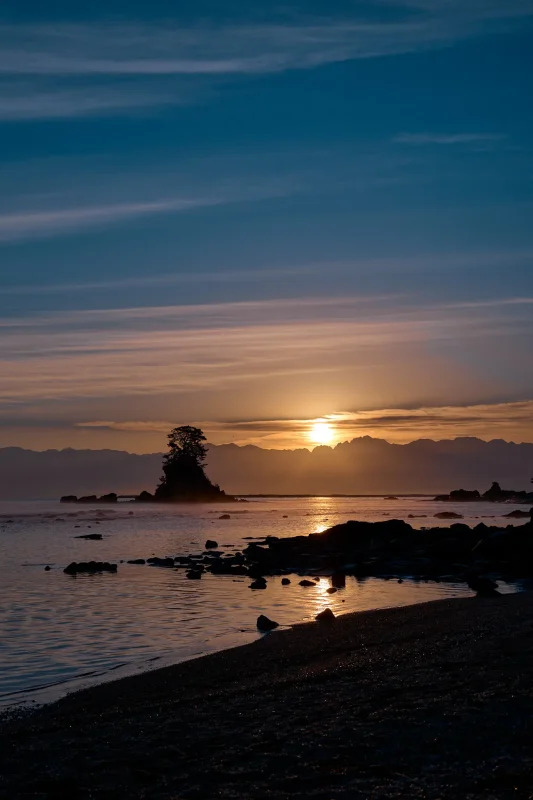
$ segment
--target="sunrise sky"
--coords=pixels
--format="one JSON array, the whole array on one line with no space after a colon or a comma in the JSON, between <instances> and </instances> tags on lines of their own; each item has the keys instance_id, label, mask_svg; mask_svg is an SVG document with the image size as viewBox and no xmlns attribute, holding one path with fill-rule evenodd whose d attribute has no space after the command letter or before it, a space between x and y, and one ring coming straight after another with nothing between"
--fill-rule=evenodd
<instances>
[{"instance_id":1,"label":"sunrise sky","mask_svg":"<svg viewBox=\"0 0 533 800\"><path fill-rule=\"evenodd\" d=\"M266 447L307 447L369 434L398 442L465 435L533 442L533 0L316 0L258 3L242 0L79 3L3 0L0 21L0 446L120 448L142 453L162 449L170 425L199 424L212 442L256 443Z\"/></svg>"}]
</instances>

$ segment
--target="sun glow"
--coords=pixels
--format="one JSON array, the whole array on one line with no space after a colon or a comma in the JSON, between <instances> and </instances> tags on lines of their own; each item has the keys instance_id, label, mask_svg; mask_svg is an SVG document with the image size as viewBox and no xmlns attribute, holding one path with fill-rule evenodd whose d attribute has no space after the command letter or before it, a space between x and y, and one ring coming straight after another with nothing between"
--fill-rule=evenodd
<instances>
[{"instance_id":1,"label":"sun glow","mask_svg":"<svg viewBox=\"0 0 533 800\"><path fill-rule=\"evenodd\" d=\"M334 431L330 424L320 421L313 424L309 432L309 438L313 443L321 445L328 445L334 440Z\"/></svg>"}]
</instances>

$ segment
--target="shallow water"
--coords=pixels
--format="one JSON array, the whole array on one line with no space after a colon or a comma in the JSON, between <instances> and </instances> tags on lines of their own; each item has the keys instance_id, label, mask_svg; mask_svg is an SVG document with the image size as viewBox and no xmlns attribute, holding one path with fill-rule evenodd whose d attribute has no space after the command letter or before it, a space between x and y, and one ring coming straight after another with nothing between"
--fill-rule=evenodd
<instances>
[{"instance_id":1,"label":"shallow water","mask_svg":"<svg viewBox=\"0 0 533 800\"><path fill-rule=\"evenodd\" d=\"M345 589L328 596L329 581L324 577L315 588L301 588L295 575L290 586L281 586L281 577L269 579L266 591L250 591L248 578L205 575L200 582L187 580L183 571L120 563L117 574L66 576L62 569L71 561L106 560L118 563L126 559L200 553L207 538L215 539L228 553L246 546L244 537L287 536L316 532L349 519L376 521L424 514L428 517L409 520L414 527L450 523L432 518L439 510L455 510L464 515L466 523L473 525L485 517L487 524L508 524L500 515L516 507L485 504L439 504L423 498L293 498L250 501L246 506L142 507L127 503L109 507L84 507L48 502L0 503L1 582L3 599L0 610L0 705L52 699L83 685L251 641L259 635L254 623L261 612L285 625L312 619L327 606L338 613L411 604L440 598L471 595L466 585L348 578ZM102 533L102 542L73 538L86 533ZM219 520L221 513L230 513L231 520ZM515 586L502 586L503 591L515 591Z\"/></svg>"}]
</instances>

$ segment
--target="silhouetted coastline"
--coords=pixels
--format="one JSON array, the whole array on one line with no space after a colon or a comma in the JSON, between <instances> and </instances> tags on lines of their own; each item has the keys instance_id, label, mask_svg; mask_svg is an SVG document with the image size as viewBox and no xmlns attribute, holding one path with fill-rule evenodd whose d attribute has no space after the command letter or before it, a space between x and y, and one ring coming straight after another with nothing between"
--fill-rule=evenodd
<instances>
[{"instance_id":1,"label":"silhouetted coastline","mask_svg":"<svg viewBox=\"0 0 533 800\"><path fill-rule=\"evenodd\" d=\"M489 490L481 494L478 490L470 490L460 489L451 491L449 494L437 495L433 500L444 502L487 502L500 503L533 504L533 492L528 492L524 490L510 490L502 489L498 482L493 482Z\"/></svg>"}]
</instances>

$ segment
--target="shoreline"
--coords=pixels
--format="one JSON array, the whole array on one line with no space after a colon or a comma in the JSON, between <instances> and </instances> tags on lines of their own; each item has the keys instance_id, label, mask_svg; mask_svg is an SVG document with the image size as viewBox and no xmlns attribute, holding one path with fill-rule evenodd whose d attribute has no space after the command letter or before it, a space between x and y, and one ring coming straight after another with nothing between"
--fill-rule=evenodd
<instances>
[{"instance_id":1,"label":"shoreline","mask_svg":"<svg viewBox=\"0 0 533 800\"><path fill-rule=\"evenodd\" d=\"M0 721L0 797L77 797L182 798L409 797L529 797L532 773L533 647L531 643L533 592L496 597L440 600L398 608L342 614L333 624L304 623L240 646L75 692L51 705Z\"/></svg>"}]
</instances>

